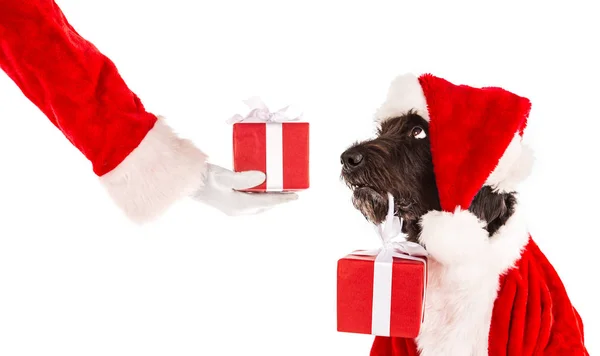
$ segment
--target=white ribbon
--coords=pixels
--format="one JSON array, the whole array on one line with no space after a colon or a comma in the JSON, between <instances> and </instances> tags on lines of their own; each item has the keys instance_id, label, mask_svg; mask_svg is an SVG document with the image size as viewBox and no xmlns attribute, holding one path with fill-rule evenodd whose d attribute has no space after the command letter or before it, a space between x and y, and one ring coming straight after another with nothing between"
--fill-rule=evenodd
<instances>
[{"instance_id":1,"label":"white ribbon","mask_svg":"<svg viewBox=\"0 0 600 356\"><path fill-rule=\"evenodd\" d=\"M274 112L271 112L261 99L257 97L252 97L244 101L244 102L251 110L245 117L239 114L236 114L227 121L230 124L243 122L266 123L280 123L298 121L301 119L302 115L295 117L291 117L286 114L289 107L289 105Z\"/></svg>"},{"instance_id":2,"label":"white ribbon","mask_svg":"<svg viewBox=\"0 0 600 356\"><path fill-rule=\"evenodd\" d=\"M377 229L383 245L381 248L374 250L359 250L352 253L352 255L375 256L373 292L372 317L372 329L371 334L381 336L390 336L393 260L394 257L404 259L418 261L426 264L425 258L428 254L426 250L419 244L405 240L401 241L392 241L401 234L401 219L394 214L394 199L392 195L388 193L388 212L385 222L378 226ZM423 311L425 304L425 289L423 292Z\"/></svg>"},{"instance_id":3,"label":"white ribbon","mask_svg":"<svg viewBox=\"0 0 600 356\"><path fill-rule=\"evenodd\" d=\"M299 121L302 115L295 117L289 117L286 113L289 107L289 105L272 113L259 97L253 97L244 101L251 110L245 117L241 115L237 114L232 117L228 120L228 124L237 123L266 123L266 129L265 139L266 145L266 191L283 191L283 130L282 123Z\"/></svg>"}]
</instances>

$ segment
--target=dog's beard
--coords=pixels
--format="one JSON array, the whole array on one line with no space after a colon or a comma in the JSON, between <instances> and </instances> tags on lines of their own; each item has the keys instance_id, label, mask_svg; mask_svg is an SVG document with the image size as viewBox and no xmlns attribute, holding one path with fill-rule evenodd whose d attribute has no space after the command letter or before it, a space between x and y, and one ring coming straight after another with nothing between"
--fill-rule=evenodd
<instances>
[{"instance_id":1,"label":"dog's beard","mask_svg":"<svg viewBox=\"0 0 600 356\"><path fill-rule=\"evenodd\" d=\"M418 230L418 219L421 214L418 202L410 191L399 186L399 181L395 184L387 184L386 187L380 187L373 184L363 184L367 177L358 176L346 173L342 173L341 178L346 184L352 192L352 202L355 208L371 223L378 225L384 222L387 216L388 210L388 198L387 193L393 194L394 200L394 214L402 219L402 229L403 233L408 233L411 241L416 241Z\"/></svg>"},{"instance_id":2,"label":"dog's beard","mask_svg":"<svg viewBox=\"0 0 600 356\"><path fill-rule=\"evenodd\" d=\"M388 209L388 204L387 195L384 195L372 188L367 186L362 186L354 188L352 201L355 208L359 210L364 215L366 219L375 224L380 224L385 220Z\"/></svg>"},{"instance_id":3,"label":"dog's beard","mask_svg":"<svg viewBox=\"0 0 600 356\"><path fill-rule=\"evenodd\" d=\"M375 224L379 224L385 220L388 212L388 193L392 194L394 198L394 214L403 218L407 218L413 214L410 214L412 205L411 200L404 194L399 193L398 189L382 189L371 185L353 184L347 183L353 194L352 200L354 207L362 213L366 219Z\"/></svg>"},{"instance_id":4,"label":"dog's beard","mask_svg":"<svg viewBox=\"0 0 600 356\"><path fill-rule=\"evenodd\" d=\"M378 191L372 188L365 187L354 190L353 196L353 201L356 207L363 206L372 207L371 211L375 214L369 214L369 216L374 216L376 221L384 219L388 211L388 200L387 193L391 193L394 198L394 214L405 219L409 219L415 217L415 212L413 212L414 203L408 195L399 193L394 189Z\"/></svg>"}]
</instances>

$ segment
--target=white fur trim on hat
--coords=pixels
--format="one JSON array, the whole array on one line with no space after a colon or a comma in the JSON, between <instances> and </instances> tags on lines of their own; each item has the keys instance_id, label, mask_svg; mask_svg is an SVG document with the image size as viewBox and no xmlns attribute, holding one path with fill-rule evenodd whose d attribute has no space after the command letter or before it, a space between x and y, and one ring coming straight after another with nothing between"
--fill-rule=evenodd
<instances>
[{"instance_id":1,"label":"white fur trim on hat","mask_svg":"<svg viewBox=\"0 0 600 356\"><path fill-rule=\"evenodd\" d=\"M534 159L533 150L527 145L522 142L522 137L517 133L510 143L494 170L487 179L485 185L490 186L497 192L508 193L516 191L518 185L528 177L532 170Z\"/></svg>"},{"instance_id":2,"label":"white fur trim on hat","mask_svg":"<svg viewBox=\"0 0 600 356\"><path fill-rule=\"evenodd\" d=\"M424 215L421 220L422 230L419 239L421 243L425 246L430 255L443 265L453 265L472 262L479 259L483 256L490 253L486 250L490 247L488 241L489 237L485 228L485 224L469 211L458 208L453 212L431 211Z\"/></svg>"},{"instance_id":3,"label":"white fur trim on hat","mask_svg":"<svg viewBox=\"0 0 600 356\"><path fill-rule=\"evenodd\" d=\"M421 116L427 121L429 121L429 113L427 107L426 99L417 76L413 74L404 74L396 77L389 86L386 99L375 114L375 121L380 122L392 118L402 116L412 109L416 113Z\"/></svg>"},{"instance_id":4,"label":"white fur trim on hat","mask_svg":"<svg viewBox=\"0 0 600 356\"><path fill-rule=\"evenodd\" d=\"M154 126L140 143L115 169L99 178L111 197L130 219L139 223L149 221L162 213L177 200L192 193L202 187L206 170L206 155L193 145L190 141L178 137L169 126L165 123L163 118L159 117Z\"/></svg>"},{"instance_id":5,"label":"white fur trim on hat","mask_svg":"<svg viewBox=\"0 0 600 356\"><path fill-rule=\"evenodd\" d=\"M425 317L420 333L416 341L422 356L455 355L487 355L489 329L500 276L518 261L529 239L527 227L522 209L517 205L514 213L505 224L490 238L484 228L484 223L480 221L470 212L458 209L454 213L446 212L431 212L422 217L421 224L423 228L420 239L427 249L430 255L428 262L428 285L426 296Z\"/></svg>"},{"instance_id":6,"label":"white fur trim on hat","mask_svg":"<svg viewBox=\"0 0 600 356\"><path fill-rule=\"evenodd\" d=\"M453 212L430 211L421 218L422 231L418 240L425 246L431 256L443 265L455 265L481 263L485 265L497 264L496 270L501 271L508 267L520 254L519 248L527 241L527 235L527 227L522 213L517 205L515 212L507 222L495 235L490 238L483 222L469 211L458 208Z\"/></svg>"}]
</instances>

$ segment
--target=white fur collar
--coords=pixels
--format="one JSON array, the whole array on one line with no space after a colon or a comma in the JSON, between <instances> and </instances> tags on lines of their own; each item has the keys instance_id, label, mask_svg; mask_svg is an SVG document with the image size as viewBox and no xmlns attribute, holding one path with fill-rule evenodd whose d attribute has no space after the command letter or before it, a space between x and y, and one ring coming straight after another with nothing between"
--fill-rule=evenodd
<instances>
[{"instance_id":1,"label":"white fur collar","mask_svg":"<svg viewBox=\"0 0 600 356\"><path fill-rule=\"evenodd\" d=\"M453 213L443 212L430 212L421 219L423 229L420 240L427 248L431 256L428 266L428 286L426 297L425 319L417 343L422 356L481 356L488 355L488 338L494 302L497 295L499 277L518 260L529 236L522 208L516 206L514 214L491 239L483 228L484 224L468 211L458 210Z\"/></svg>"}]
</instances>

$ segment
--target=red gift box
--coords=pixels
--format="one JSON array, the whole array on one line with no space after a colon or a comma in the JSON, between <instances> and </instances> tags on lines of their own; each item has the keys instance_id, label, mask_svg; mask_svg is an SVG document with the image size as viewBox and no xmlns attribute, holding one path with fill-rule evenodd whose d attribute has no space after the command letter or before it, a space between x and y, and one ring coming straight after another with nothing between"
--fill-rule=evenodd
<instances>
[{"instance_id":1,"label":"red gift box","mask_svg":"<svg viewBox=\"0 0 600 356\"><path fill-rule=\"evenodd\" d=\"M393 262L385 262L374 255L358 255L350 254L338 260L337 279L337 330L343 332L409 338L414 338L418 336L424 313L424 302L427 277L426 259L409 259L393 257Z\"/></svg>"},{"instance_id":2,"label":"red gift box","mask_svg":"<svg viewBox=\"0 0 600 356\"><path fill-rule=\"evenodd\" d=\"M258 99L254 98L254 102L249 104L253 110L244 118L238 115L233 118L233 151L234 171L238 172L252 170L257 170L266 173L266 181L262 184L244 191L259 192L273 191L277 192L305 190L309 188L309 122L294 122L295 119L288 119L283 114L285 108L274 113L269 112L267 108Z\"/></svg>"},{"instance_id":3,"label":"red gift box","mask_svg":"<svg viewBox=\"0 0 600 356\"><path fill-rule=\"evenodd\" d=\"M309 188L309 124L305 122L293 123L237 123L233 125L233 139L234 171L260 170L266 174L266 181L259 186L246 190L250 191L297 191Z\"/></svg>"}]
</instances>

